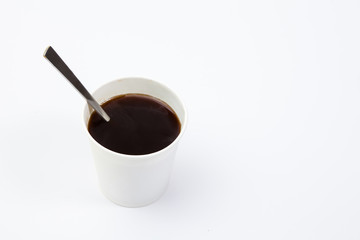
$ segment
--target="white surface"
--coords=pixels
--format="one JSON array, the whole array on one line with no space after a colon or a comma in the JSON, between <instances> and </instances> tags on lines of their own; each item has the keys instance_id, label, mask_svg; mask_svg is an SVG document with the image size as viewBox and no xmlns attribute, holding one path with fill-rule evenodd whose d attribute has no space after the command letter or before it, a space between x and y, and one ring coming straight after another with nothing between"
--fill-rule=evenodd
<instances>
[{"instance_id":1,"label":"white surface","mask_svg":"<svg viewBox=\"0 0 360 240\"><path fill-rule=\"evenodd\" d=\"M355 1L156 1L149 1L31 1L2 1L0 11L0 90L1 111L0 126L0 239L277 239L360 239L360 233L360 1ZM180 145L168 191L159 201L147 207L135 209L122 208L105 199L98 189L94 166L86 136L82 129L82 113L84 101L76 92L42 56L47 45L52 45L91 92L105 82L121 77L140 76L158 80L176 91L184 101L189 110L189 125Z\"/></svg>"}]
</instances>

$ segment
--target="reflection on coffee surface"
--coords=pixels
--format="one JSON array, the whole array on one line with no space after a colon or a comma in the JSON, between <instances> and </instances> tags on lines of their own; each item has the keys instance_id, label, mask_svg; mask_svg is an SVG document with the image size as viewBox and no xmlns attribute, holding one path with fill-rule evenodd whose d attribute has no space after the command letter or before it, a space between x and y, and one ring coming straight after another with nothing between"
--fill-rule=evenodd
<instances>
[{"instance_id":1,"label":"reflection on coffee surface","mask_svg":"<svg viewBox=\"0 0 360 240\"><path fill-rule=\"evenodd\" d=\"M93 112L89 119L88 128L90 134L97 142L106 148L119 153L134 155L149 154L161 150L173 142L180 132L181 126L179 119L173 109L164 102L151 96L140 94L126 94L114 97L101 105L111 119L109 122L104 121L102 117L95 112Z\"/></svg>"}]
</instances>

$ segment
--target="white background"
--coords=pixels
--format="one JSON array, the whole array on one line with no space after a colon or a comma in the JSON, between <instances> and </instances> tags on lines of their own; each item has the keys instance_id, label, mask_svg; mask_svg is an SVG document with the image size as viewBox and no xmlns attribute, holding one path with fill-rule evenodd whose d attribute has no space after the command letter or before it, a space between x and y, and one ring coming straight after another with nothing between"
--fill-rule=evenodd
<instances>
[{"instance_id":1,"label":"white background","mask_svg":"<svg viewBox=\"0 0 360 240\"><path fill-rule=\"evenodd\" d=\"M0 12L0 239L277 239L360 239L360 1L224 1L128 1L2 1ZM121 77L134 76L152 78L172 88L185 102L189 115L188 128L180 144L168 192L158 201L147 207L131 209L118 206L107 200L99 190L94 166L82 121L84 100L42 55L48 44L54 48L91 92L104 83Z\"/></svg>"}]
</instances>

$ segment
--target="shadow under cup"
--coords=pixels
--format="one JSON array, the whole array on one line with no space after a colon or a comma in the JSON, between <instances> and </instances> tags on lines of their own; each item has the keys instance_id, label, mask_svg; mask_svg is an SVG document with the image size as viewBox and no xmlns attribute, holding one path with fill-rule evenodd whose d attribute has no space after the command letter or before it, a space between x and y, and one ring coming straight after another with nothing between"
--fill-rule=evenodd
<instances>
[{"instance_id":1,"label":"shadow under cup","mask_svg":"<svg viewBox=\"0 0 360 240\"><path fill-rule=\"evenodd\" d=\"M93 94L94 98L100 103L104 103L113 97L124 94L133 93L144 94L152 96L161 100L168 104L176 112L181 124L181 129L179 134L175 140L169 145L161 150L153 153L141 155L130 155L118 153L110 150L99 144L90 134L87 128L89 119L93 109L86 104L84 111L84 123L89 140L94 159L100 187L103 193L108 199L117 204L128 207L139 207L147 205L157 200L165 191L168 184L172 166L179 140L183 134L186 126L186 111L182 102L169 88L155 81L142 78L124 78L107 83L96 90Z\"/></svg>"}]
</instances>

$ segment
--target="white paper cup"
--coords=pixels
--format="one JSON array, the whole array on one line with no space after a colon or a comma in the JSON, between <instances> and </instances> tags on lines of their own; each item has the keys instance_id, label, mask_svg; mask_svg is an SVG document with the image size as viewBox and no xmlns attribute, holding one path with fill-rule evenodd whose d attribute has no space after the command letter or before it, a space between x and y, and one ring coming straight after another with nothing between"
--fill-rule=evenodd
<instances>
[{"instance_id":1,"label":"white paper cup","mask_svg":"<svg viewBox=\"0 0 360 240\"><path fill-rule=\"evenodd\" d=\"M183 104L173 91L161 84L152 80L141 78L124 78L107 83L96 90L93 94L94 98L100 103L104 102L115 96L130 93L135 93L146 94L162 100L168 104L176 113L181 123L181 130L177 138L168 146L163 149L153 153L141 155L130 155L118 153L108 149L99 144L89 133L87 128L89 119L93 109L86 104L84 111L84 124L90 143L95 163L100 188L105 196L113 202L119 205L127 207L139 207L147 205L159 199L166 190L169 180L176 151L179 141L185 130L187 120L186 111Z\"/></svg>"}]
</instances>

